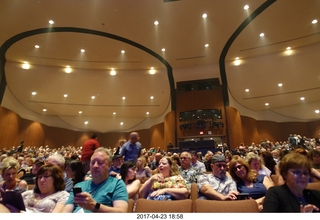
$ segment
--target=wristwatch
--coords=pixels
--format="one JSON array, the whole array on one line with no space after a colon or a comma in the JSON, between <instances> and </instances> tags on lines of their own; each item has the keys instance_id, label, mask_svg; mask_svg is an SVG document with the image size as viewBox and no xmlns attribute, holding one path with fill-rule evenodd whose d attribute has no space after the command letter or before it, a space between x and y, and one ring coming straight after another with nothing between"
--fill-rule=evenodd
<instances>
[{"instance_id":1,"label":"wristwatch","mask_svg":"<svg viewBox=\"0 0 320 220\"><path fill-rule=\"evenodd\" d=\"M100 203L97 202L93 210L91 211L93 212L97 212L98 211L100 207Z\"/></svg>"}]
</instances>

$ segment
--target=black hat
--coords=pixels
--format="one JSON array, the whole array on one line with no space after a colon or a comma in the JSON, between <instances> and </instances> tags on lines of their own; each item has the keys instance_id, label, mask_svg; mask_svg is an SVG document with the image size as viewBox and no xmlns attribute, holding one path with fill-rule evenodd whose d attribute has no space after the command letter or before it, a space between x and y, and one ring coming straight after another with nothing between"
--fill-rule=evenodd
<instances>
[{"instance_id":1,"label":"black hat","mask_svg":"<svg viewBox=\"0 0 320 220\"><path fill-rule=\"evenodd\" d=\"M225 156L224 155L216 154L212 157L211 162L211 163L222 162L226 162Z\"/></svg>"},{"instance_id":2,"label":"black hat","mask_svg":"<svg viewBox=\"0 0 320 220\"><path fill-rule=\"evenodd\" d=\"M117 154L118 155L114 155L112 160L114 161L115 160L119 158L122 158L122 156Z\"/></svg>"}]
</instances>

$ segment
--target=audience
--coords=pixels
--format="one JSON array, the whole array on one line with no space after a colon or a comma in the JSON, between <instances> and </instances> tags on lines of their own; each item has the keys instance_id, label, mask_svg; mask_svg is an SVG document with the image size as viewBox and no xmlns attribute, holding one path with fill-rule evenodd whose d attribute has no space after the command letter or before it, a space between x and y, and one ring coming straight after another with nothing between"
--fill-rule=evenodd
<instances>
[{"instance_id":1,"label":"audience","mask_svg":"<svg viewBox=\"0 0 320 220\"><path fill-rule=\"evenodd\" d=\"M147 165L146 159L145 156L142 156L137 159L136 168L137 168L136 173L136 178L140 180L141 183L143 183L147 180L152 176L152 173L150 169Z\"/></svg>"},{"instance_id":2,"label":"audience","mask_svg":"<svg viewBox=\"0 0 320 220\"><path fill-rule=\"evenodd\" d=\"M248 154L247 152L246 158L245 158L248 163L249 164L251 169L259 173L257 174L268 176L270 177L271 173L271 172L267 167L262 164L262 162L261 158L257 154L253 152L249 152Z\"/></svg>"}]
</instances>

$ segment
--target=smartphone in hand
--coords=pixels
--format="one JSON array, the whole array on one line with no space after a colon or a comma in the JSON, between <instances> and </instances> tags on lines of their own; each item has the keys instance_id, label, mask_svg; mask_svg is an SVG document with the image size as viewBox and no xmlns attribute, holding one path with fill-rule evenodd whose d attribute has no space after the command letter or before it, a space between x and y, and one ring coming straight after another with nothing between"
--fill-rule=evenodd
<instances>
[{"instance_id":1,"label":"smartphone in hand","mask_svg":"<svg viewBox=\"0 0 320 220\"><path fill-rule=\"evenodd\" d=\"M82 191L81 187L73 187L73 191L74 195L78 195L77 194L82 192Z\"/></svg>"},{"instance_id":2,"label":"smartphone in hand","mask_svg":"<svg viewBox=\"0 0 320 220\"><path fill-rule=\"evenodd\" d=\"M250 194L248 193L239 193L237 196L237 200L245 200L250 198Z\"/></svg>"}]
</instances>

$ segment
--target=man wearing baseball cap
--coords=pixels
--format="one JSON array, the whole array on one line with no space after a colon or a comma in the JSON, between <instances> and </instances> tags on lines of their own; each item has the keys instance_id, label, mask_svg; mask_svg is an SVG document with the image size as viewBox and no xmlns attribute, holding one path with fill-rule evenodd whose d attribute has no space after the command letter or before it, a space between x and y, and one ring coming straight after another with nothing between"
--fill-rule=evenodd
<instances>
[{"instance_id":1,"label":"man wearing baseball cap","mask_svg":"<svg viewBox=\"0 0 320 220\"><path fill-rule=\"evenodd\" d=\"M226 175L227 166L225 156L220 154L216 154L212 157L210 165L212 169L212 173L199 176L197 183L199 191L199 199L218 200L236 200L238 193L236 184L234 180L230 177Z\"/></svg>"}]
</instances>

